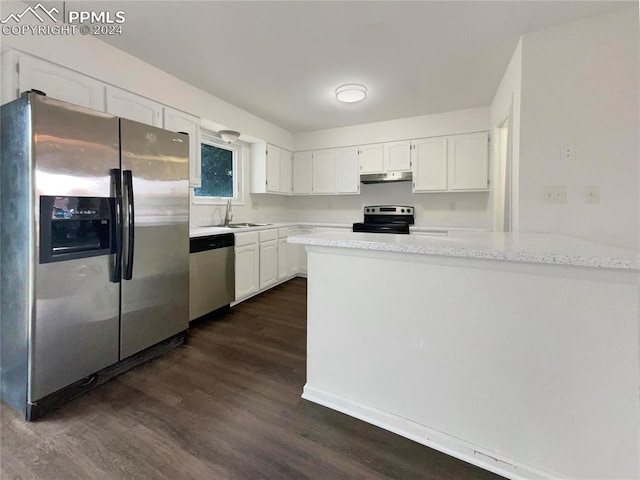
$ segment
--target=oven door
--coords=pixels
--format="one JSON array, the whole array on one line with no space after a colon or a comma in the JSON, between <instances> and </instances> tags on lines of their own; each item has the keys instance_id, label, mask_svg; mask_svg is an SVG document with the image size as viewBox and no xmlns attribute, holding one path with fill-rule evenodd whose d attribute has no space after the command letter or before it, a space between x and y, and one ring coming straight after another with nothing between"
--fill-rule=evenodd
<instances>
[{"instance_id":1,"label":"oven door","mask_svg":"<svg viewBox=\"0 0 640 480\"><path fill-rule=\"evenodd\" d=\"M353 223L353 232L381 233L398 234L410 234L410 228L408 224L398 223Z\"/></svg>"}]
</instances>

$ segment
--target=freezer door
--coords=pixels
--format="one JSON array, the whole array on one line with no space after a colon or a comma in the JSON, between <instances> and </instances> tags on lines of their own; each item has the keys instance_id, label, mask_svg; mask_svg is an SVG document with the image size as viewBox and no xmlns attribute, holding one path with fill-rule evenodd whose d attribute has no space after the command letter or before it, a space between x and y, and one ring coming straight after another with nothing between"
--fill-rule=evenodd
<instances>
[{"instance_id":1,"label":"freezer door","mask_svg":"<svg viewBox=\"0 0 640 480\"><path fill-rule=\"evenodd\" d=\"M116 256L112 254L41 264L38 253L40 249L40 196L58 196L63 203L65 197L112 197L110 170L119 168L118 118L35 94L28 95L32 110L33 177L35 188L33 201L35 229L33 240L36 244L33 259L35 266L35 313L30 334L32 363L29 401L34 402L48 394L90 375L118 361L119 313L119 284L111 282L111 272ZM69 228L66 234L71 235L76 230Z\"/></svg>"},{"instance_id":2,"label":"freezer door","mask_svg":"<svg viewBox=\"0 0 640 480\"><path fill-rule=\"evenodd\" d=\"M189 144L187 135L176 133L120 118L121 146L121 165L123 173L123 201L125 214L122 264L120 359L126 358L188 328L189 237L188 226L188 171Z\"/></svg>"}]
</instances>

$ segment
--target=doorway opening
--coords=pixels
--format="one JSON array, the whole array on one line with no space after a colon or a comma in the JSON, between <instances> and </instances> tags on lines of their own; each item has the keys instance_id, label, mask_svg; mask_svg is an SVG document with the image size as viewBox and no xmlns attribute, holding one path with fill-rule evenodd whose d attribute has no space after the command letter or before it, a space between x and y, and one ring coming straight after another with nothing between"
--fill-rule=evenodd
<instances>
[{"instance_id":1,"label":"doorway opening","mask_svg":"<svg viewBox=\"0 0 640 480\"><path fill-rule=\"evenodd\" d=\"M496 176L494 200L494 231L499 232L511 232L513 227L512 222L512 144L511 121L511 105L508 112L494 130L496 145L495 149L496 157L495 165L496 171Z\"/></svg>"}]
</instances>

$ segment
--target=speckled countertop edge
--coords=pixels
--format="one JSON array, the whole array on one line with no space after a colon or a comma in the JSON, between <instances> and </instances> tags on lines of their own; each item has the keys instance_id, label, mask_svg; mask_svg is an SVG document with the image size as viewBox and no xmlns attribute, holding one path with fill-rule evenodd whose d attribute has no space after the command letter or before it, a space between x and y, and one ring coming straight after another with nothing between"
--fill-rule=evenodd
<instances>
[{"instance_id":1,"label":"speckled countertop edge","mask_svg":"<svg viewBox=\"0 0 640 480\"><path fill-rule=\"evenodd\" d=\"M356 239L349 240L341 239L320 238L313 235L289 237L289 242L308 245L391 252L482 259L544 264L566 265L599 268L619 269L636 271L640 270L640 258L636 257L600 256L589 256L553 253L547 253L531 252L505 249L505 250L487 248L428 246L429 239L424 237L424 244L410 244L387 241L376 241Z\"/></svg>"}]
</instances>

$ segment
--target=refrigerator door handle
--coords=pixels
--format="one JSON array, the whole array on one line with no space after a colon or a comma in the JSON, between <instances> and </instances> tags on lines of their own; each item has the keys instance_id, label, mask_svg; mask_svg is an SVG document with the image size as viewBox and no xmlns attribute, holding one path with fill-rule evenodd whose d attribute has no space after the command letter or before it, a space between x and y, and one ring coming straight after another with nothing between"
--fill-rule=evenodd
<instances>
[{"instance_id":1,"label":"refrigerator door handle","mask_svg":"<svg viewBox=\"0 0 640 480\"><path fill-rule=\"evenodd\" d=\"M110 171L112 182L112 186L115 197L113 206L114 210L112 217L114 224L114 236L112 240L114 243L114 260L111 271L111 276L110 281L113 283L120 283L122 276L122 232L123 216L122 193L122 174L120 169L111 169Z\"/></svg>"},{"instance_id":2,"label":"refrigerator door handle","mask_svg":"<svg viewBox=\"0 0 640 480\"><path fill-rule=\"evenodd\" d=\"M127 224L127 244L126 261L124 267L123 279L127 280L131 280L133 276L134 248L135 240L134 235L135 231L134 210L134 200L133 187L132 170L123 170L123 181L126 194Z\"/></svg>"}]
</instances>

